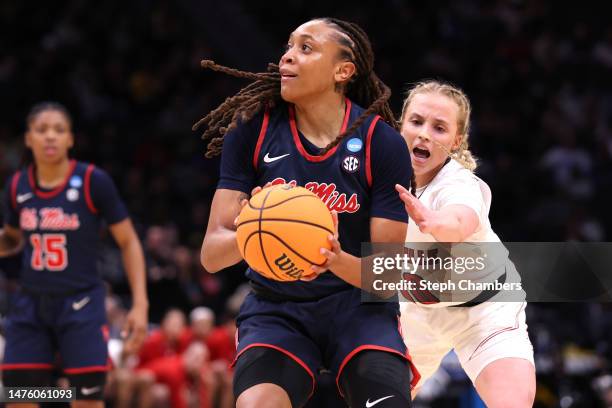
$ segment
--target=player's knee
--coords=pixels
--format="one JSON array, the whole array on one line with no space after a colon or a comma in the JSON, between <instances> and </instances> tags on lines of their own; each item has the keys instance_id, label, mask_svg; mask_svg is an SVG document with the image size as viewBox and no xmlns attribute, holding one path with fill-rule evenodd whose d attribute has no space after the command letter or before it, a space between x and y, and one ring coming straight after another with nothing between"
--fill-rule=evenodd
<instances>
[{"instance_id":1,"label":"player's knee","mask_svg":"<svg viewBox=\"0 0 612 408\"><path fill-rule=\"evenodd\" d=\"M343 394L349 405L357 407L366 406L372 406L375 402L378 408L411 407L410 383L412 375L409 364L406 360L396 355L381 351L367 350L358 354L348 363L341 373L340 382Z\"/></svg>"},{"instance_id":2,"label":"player's knee","mask_svg":"<svg viewBox=\"0 0 612 408\"><path fill-rule=\"evenodd\" d=\"M236 402L236 408L291 408L292 405L285 390L274 384L258 384L248 389L241 393Z\"/></svg>"},{"instance_id":3,"label":"player's knee","mask_svg":"<svg viewBox=\"0 0 612 408\"><path fill-rule=\"evenodd\" d=\"M516 390L511 397L502 399L498 399L490 408L532 408L535 398L535 383L532 387L522 387L524 389Z\"/></svg>"},{"instance_id":4,"label":"player's knee","mask_svg":"<svg viewBox=\"0 0 612 408\"><path fill-rule=\"evenodd\" d=\"M233 388L234 395L237 399L237 406L242 408L249 407L301 407L307 403L313 387L313 381L307 371L292 359L279 351L264 347L255 347L243 353L238 359L234 375Z\"/></svg>"}]
</instances>

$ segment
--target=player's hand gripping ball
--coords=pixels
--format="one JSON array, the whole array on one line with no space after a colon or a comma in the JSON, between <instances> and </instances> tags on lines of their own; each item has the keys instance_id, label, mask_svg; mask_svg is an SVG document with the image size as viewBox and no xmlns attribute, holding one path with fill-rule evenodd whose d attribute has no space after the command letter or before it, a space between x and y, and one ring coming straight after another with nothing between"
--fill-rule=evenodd
<instances>
[{"instance_id":1,"label":"player's hand gripping ball","mask_svg":"<svg viewBox=\"0 0 612 408\"><path fill-rule=\"evenodd\" d=\"M295 187L286 184L267 187L254 195L241 211L237 219L237 242L242 256L251 268L269 279L280 281L294 281L312 275L311 265L323 265L327 260L320 252L321 248L332 249L327 237L335 232L331 213L319 197L303 187Z\"/></svg>"}]
</instances>

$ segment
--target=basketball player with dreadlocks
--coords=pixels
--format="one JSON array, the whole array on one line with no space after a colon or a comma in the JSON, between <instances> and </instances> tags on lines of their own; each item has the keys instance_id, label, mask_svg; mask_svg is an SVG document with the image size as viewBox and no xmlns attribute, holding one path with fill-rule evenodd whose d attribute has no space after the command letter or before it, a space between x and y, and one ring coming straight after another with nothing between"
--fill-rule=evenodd
<instances>
[{"instance_id":1,"label":"basketball player with dreadlocks","mask_svg":"<svg viewBox=\"0 0 612 408\"><path fill-rule=\"evenodd\" d=\"M472 173L477 164L468 147L468 140L471 106L468 98L461 90L451 85L434 81L418 83L410 90L403 106L401 131L410 149L417 188L411 193L401 186L397 188L411 218L405 245L412 251L428 246L428 242L457 243L495 243L495 248L502 247L500 240L491 227L488 217L491 201L491 192L486 183ZM527 331L524 301L505 296L511 291L458 291L452 302L441 301L441 296L434 298L416 290L403 293L408 302L402 302L401 307L405 339L417 368L422 375L415 391L436 371L442 359L450 350L454 349L462 366L487 407L532 407L535 394L535 372L532 347ZM515 282L518 273L504 250L487 262L487 267L475 273L466 272L460 276L482 282Z\"/></svg>"},{"instance_id":2,"label":"basketball player with dreadlocks","mask_svg":"<svg viewBox=\"0 0 612 408\"><path fill-rule=\"evenodd\" d=\"M351 407L409 407L412 372L406 349L398 329L398 303L361 303L360 242L404 242L408 220L403 204L394 189L395 183L410 186L410 157L403 139L389 124L395 124L388 102L390 90L375 74L372 48L366 34L355 24L331 18L310 20L292 32L278 66L270 65L269 72L258 74L239 72L204 61L202 66L254 81L195 124L207 126L204 138L213 137L206 155L213 156L222 150L220 181L212 204L209 222L202 248L202 263L208 271L215 272L242 260L237 244L234 221L249 195L268 183L285 183L303 186L316 193L337 216L339 237L331 239L333 250L324 252L328 260L323 267L312 269L318 276L311 281L281 282L272 281L252 270L247 271L253 290L246 299L238 317L237 355L234 388L238 407L302 407L313 393L316 373L323 367L334 372L340 393Z\"/></svg>"}]
</instances>

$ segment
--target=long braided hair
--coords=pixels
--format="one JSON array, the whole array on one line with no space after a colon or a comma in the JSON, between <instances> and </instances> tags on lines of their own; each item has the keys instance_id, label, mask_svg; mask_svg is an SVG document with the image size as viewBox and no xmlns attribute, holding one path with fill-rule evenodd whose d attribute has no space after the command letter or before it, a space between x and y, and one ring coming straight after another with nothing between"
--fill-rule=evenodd
<instances>
[{"instance_id":1,"label":"long braided hair","mask_svg":"<svg viewBox=\"0 0 612 408\"><path fill-rule=\"evenodd\" d=\"M352 79L345 85L344 94L358 104L367 108L350 127L322 150L321 155L337 145L343 137L354 132L371 114L377 113L389 124L397 129L397 123L388 102L391 95L389 87L382 82L374 72L374 56L371 44L367 35L357 24L333 18L320 18L312 21L322 21L338 31L336 39L341 46L341 58L351 61L356 65L356 71ZM194 125L193 131L202 126L207 127L202 136L204 140L211 139L207 147L206 157L211 158L221 153L224 134L234 129L239 121L245 122L251 119L266 106L272 107L284 102L281 97L280 75L278 64L268 64L268 72L262 73L245 72L219 65L209 60L203 60L200 66L237 77L254 80L251 84L243 88L236 94L228 98Z\"/></svg>"}]
</instances>

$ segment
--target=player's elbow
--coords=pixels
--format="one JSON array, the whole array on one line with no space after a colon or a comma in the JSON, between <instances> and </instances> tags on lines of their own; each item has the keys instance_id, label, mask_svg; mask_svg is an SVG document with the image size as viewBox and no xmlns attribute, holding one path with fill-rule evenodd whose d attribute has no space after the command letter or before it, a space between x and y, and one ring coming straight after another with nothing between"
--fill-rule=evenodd
<instances>
[{"instance_id":1,"label":"player's elbow","mask_svg":"<svg viewBox=\"0 0 612 408\"><path fill-rule=\"evenodd\" d=\"M211 256L210 256L209 252L202 248L200 256L200 261L203 267L206 271L210 273L214 273L218 272L221 268L217 265L215 265L215 263Z\"/></svg>"},{"instance_id":2,"label":"player's elbow","mask_svg":"<svg viewBox=\"0 0 612 408\"><path fill-rule=\"evenodd\" d=\"M218 261L218 257L213 256L213 252L207 246L205 240L201 249L200 257L200 261L203 267L207 272L211 273L215 273L223 269L222 265Z\"/></svg>"}]
</instances>

